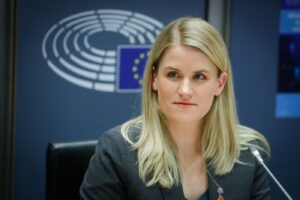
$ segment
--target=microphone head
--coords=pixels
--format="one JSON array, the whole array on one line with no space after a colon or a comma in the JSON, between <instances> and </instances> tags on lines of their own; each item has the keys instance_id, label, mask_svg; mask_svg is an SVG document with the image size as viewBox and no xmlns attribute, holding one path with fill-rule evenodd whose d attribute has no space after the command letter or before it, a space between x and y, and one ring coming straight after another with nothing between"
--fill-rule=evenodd
<instances>
[{"instance_id":1,"label":"microphone head","mask_svg":"<svg viewBox=\"0 0 300 200\"><path fill-rule=\"evenodd\" d=\"M249 147L249 148L251 152L254 156L259 162L263 162L263 160L258 150L253 147Z\"/></svg>"}]
</instances>

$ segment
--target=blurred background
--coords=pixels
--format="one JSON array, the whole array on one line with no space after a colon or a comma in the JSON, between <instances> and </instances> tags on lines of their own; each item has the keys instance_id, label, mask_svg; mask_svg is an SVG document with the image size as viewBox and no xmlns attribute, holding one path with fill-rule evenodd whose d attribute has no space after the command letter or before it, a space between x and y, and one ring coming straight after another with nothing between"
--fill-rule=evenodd
<instances>
[{"instance_id":1,"label":"blurred background","mask_svg":"<svg viewBox=\"0 0 300 200\"><path fill-rule=\"evenodd\" d=\"M140 111L140 82L142 78L143 67L153 40L163 26L175 18L186 16L202 17L216 27L222 34L228 46L233 68L235 87L239 117L242 124L252 127L263 133L270 143L272 152L271 158L267 164L294 199L300 195L298 186L300 157L298 148L300 137L300 0L225 0L147 1L95 0L0 0L0 199L27 200L40 200L45 198L45 153L48 142L59 142L95 140L106 130L138 115ZM275 184L270 180L272 187L271 195L274 200L285 199Z\"/></svg>"}]
</instances>

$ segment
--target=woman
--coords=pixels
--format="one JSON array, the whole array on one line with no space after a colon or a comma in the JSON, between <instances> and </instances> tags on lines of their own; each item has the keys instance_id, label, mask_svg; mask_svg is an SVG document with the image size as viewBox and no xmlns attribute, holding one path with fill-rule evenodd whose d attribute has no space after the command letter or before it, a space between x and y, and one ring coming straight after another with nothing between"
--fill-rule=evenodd
<instances>
[{"instance_id":1,"label":"woman","mask_svg":"<svg viewBox=\"0 0 300 200\"><path fill-rule=\"evenodd\" d=\"M204 199L219 200L226 199L235 200L258 199L269 199L269 188L265 172L249 151L249 147L254 147L269 154L269 145L263 136L255 131L239 124L236 112L231 67L225 44L218 32L205 21L197 18L180 18L169 24L160 34L154 44L150 53L144 75L142 106L142 115L110 130L101 136L94 155L91 160L80 190L81 199L157 199Z\"/></svg>"}]
</instances>

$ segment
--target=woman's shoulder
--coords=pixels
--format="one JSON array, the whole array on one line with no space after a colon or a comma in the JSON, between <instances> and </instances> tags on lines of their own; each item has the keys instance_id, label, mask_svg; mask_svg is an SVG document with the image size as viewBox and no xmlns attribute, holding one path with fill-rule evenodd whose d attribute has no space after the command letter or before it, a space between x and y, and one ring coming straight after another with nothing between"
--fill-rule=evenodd
<instances>
[{"instance_id":1,"label":"woman's shoulder","mask_svg":"<svg viewBox=\"0 0 300 200\"><path fill-rule=\"evenodd\" d=\"M103 133L100 135L99 140L100 141L105 140L107 142L120 142L121 140L121 125L117 125L119 126L116 126L107 130Z\"/></svg>"},{"instance_id":2,"label":"woman's shoulder","mask_svg":"<svg viewBox=\"0 0 300 200\"><path fill-rule=\"evenodd\" d=\"M117 142L123 142L124 140L124 138L122 134L122 129L123 125L119 125L105 131L99 138L99 140L111 140ZM132 127L127 131L129 132L128 134L131 140L139 136L140 134L141 129L138 127Z\"/></svg>"},{"instance_id":3,"label":"woman's shoulder","mask_svg":"<svg viewBox=\"0 0 300 200\"><path fill-rule=\"evenodd\" d=\"M253 148L258 150L266 156L269 157L270 155L270 147L268 142L264 135L260 133L254 129L244 126L240 125L238 128L238 130L240 142L241 154L243 151L244 150L248 150L248 153L250 148Z\"/></svg>"},{"instance_id":4,"label":"woman's shoulder","mask_svg":"<svg viewBox=\"0 0 300 200\"><path fill-rule=\"evenodd\" d=\"M98 140L98 142L97 147L103 150L108 151L120 151L120 152L124 151L124 152L129 150L131 149L131 145L126 141L121 132L122 126L123 125L118 125L108 130L101 134ZM137 128L133 128L129 130L131 136L134 137L138 136L140 132Z\"/></svg>"}]
</instances>

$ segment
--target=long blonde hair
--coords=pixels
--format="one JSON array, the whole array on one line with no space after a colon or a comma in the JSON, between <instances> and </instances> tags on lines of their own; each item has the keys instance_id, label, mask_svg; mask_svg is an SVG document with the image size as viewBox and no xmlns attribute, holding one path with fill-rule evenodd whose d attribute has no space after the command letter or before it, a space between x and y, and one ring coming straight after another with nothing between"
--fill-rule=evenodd
<instances>
[{"instance_id":1,"label":"long blonde hair","mask_svg":"<svg viewBox=\"0 0 300 200\"><path fill-rule=\"evenodd\" d=\"M181 18L172 22L162 30L155 42L149 55L144 74L142 100L142 112L140 116L123 124L121 131L123 136L138 152L138 165L140 177L148 187L158 183L163 187L168 188L180 182L181 175L176 147L170 138L165 117L160 111L157 99L157 95L152 88L153 74L158 67L161 58L168 47L175 44L192 46L199 49L206 54L215 65L220 72L226 72L228 76L227 82L221 95L215 97L213 104L209 112L203 119L202 136L200 143L204 153L204 157L214 169L215 174L223 175L231 171L234 165L238 160L241 150L253 145L252 141L257 140L264 145L264 149L269 153L269 146L265 138L260 134L252 129L239 125L235 103L231 66L226 46L221 36L213 27L203 20L198 18ZM129 134L132 127L138 127L141 133L137 141L133 141Z\"/></svg>"}]
</instances>

